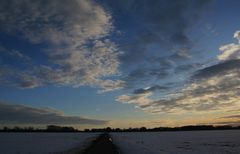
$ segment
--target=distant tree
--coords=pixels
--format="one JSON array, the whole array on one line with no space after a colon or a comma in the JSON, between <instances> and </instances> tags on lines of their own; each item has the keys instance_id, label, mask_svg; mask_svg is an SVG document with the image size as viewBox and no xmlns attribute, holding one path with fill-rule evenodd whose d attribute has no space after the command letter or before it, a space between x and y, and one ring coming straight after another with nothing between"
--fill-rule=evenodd
<instances>
[{"instance_id":1,"label":"distant tree","mask_svg":"<svg viewBox=\"0 0 240 154\"><path fill-rule=\"evenodd\" d=\"M142 127L138 130L143 132L148 130L147 129L146 127Z\"/></svg>"},{"instance_id":2,"label":"distant tree","mask_svg":"<svg viewBox=\"0 0 240 154\"><path fill-rule=\"evenodd\" d=\"M16 126L13 128L13 131L19 132L17 131L22 131L22 129L20 127Z\"/></svg>"},{"instance_id":3,"label":"distant tree","mask_svg":"<svg viewBox=\"0 0 240 154\"><path fill-rule=\"evenodd\" d=\"M72 127L70 127L64 126L64 127L53 125L48 125L46 129L46 131L53 132L73 132L78 131Z\"/></svg>"},{"instance_id":4,"label":"distant tree","mask_svg":"<svg viewBox=\"0 0 240 154\"><path fill-rule=\"evenodd\" d=\"M118 132L123 131L119 128L116 128L115 131Z\"/></svg>"},{"instance_id":5,"label":"distant tree","mask_svg":"<svg viewBox=\"0 0 240 154\"><path fill-rule=\"evenodd\" d=\"M55 132L55 131L58 132L62 129L61 128L60 126L52 125L48 125L46 129L46 131Z\"/></svg>"},{"instance_id":6,"label":"distant tree","mask_svg":"<svg viewBox=\"0 0 240 154\"><path fill-rule=\"evenodd\" d=\"M111 132L113 130L109 127L108 127L104 130L107 132Z\"/></svg>"},{"instance_id":7,"label":"distant tree","mask_svg":"<svg viewBox=\"0 0 240 154\"><path fill-rule=\"evenodd\" d=\"M10 129L9 128L5 126L4 128L3 126L3 131L9 131Z\"/></svg>"},{"instance_id":8,"label":"distant tree","mask_svg":"<svg viewBox=\"0 0 240 154\"><path fill-rule=\"evenodd\" d=\"M63 127L60 129L64 132L72 132L77 131L72 127Z\"/></svg>"},{"instance_id":9,"label":"distant tree","mask_svg":"<svg viewBox=\"0 0 240 154\"><path fill-rule=\"evenodd\" d=\"M27 132L31 132L35 130L34 129L33 127L25 127L23 130Z\"/></svg>"}]
</instances>

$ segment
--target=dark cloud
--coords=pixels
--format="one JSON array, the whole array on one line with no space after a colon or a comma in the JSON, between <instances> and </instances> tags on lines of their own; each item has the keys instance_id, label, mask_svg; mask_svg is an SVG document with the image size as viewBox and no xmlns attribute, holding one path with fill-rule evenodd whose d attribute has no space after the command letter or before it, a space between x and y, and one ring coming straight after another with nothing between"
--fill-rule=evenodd
<instances>
[{"instance_id":1,"label":"dark cloud","mask_svg":"<svg viewBox=\"0 0 240 154\"><path fill-rule=\"evenodd\" d=\"M147 88L135 89L133 93L134 94L142 94L151 92L160 91L164 91L169 89L169 87L162 86L158 85L155 85Z\"/></svg>"},{"instance_id":2,"label":"dark cloud","mask_svg":"<svg viewBox=\"0 0 240 154\"><path fill-rule=\"evenodd\" d=\"M48 108L37 108L21 105L17 105L2 103L0 103L0 124L40 124L44 125L48 124L69 125L79 125L83 124L100 125L106 124L109 121L101 120L84 118L76 116L67 116L62 113L62 112Z\"/></svg>"},{"instance_id":3,"label":"dark cloud","mask_svg":"<svg viewBox=\"0 0 240 154\"><path fill-rule=\"evenodd\" d=\"M196 79L207 78L212 77L218 75L225 74L229 71L237 69L238 71L239 69L240 63L240 59L234 59L236 60L231 60L219 63L215 65L207 67L196 72L194 76L191 78Z\"/></svg>"}]
</instances>

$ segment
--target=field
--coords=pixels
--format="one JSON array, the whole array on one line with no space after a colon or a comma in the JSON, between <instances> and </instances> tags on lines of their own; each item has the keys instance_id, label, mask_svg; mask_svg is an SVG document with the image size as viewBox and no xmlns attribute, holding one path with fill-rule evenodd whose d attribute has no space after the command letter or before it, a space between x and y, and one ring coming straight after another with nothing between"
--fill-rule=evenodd
<instances>
[{"instance_id":1,"label":"field","mask_svg":"<svg viewBox=\"0 0 240 154\"><path fill-rule=\"evenodd\" d=\"M80 151L84 149L82 148L85 148L89 142L98 136L98 134L90 133L0 133L0 153L3 154L47 154L52 153L50 154L59 153L66 153L70 151Z\"/></svg>"},{"instance_id":2,"label":"field","mask_svg":"<svg viewBox=\"0 0 240 154\"><path fill-rule=\"evenodd\" d=\"M240 154L240 130L226 130L224 131L203 131L169 132L147 132L141 133L143 132L135 133L113 133L111 134L113 138L115 144L116 144L123 154Z\"/></svg>"},{"instance_id":3,"label":"field","mask_svg":"<svg viewBox=\"0 0 240 154\"><path fill-rule=\"evenodd\" d=\"M192 131L170 132L134 132L114 133L110 133L114 144L117 146L121 154L240 154L240 130L225 130L223 131ZM73 153L76 151L81 151L87 147L91 142L91 141L97 137L99 133L0 133L0 153L7 154L52 154L59 153L57 154Z\"/></svg>"}]
</instances>

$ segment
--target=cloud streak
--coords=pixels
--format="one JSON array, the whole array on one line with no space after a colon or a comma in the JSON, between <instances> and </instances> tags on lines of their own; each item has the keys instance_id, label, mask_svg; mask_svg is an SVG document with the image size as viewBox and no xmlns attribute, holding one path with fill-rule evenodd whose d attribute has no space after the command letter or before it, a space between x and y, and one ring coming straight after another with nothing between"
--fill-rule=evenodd
<instances>
[{"instance_id":1,"label":"cloud streak","mask_svg":"<svg viewBox=\"0 0 240 154\"><path fill-rule=\"evenodd\" d=\"M227 118L234 119L240 119L240 115L239 115L235 114L237 115L232 115L221 117L219 118L229 119Z\"/></svg>"},{"instance_id":2,"label":"cloud streak","mask_svg":"<svg viewBox=\"0 0 240 154\"><path fill-rule=\"evenodd\" d=\"M157 91L163 91L168 90L168 87L156 85L153 86L140 89L135 89L133 93L136 94L141 94Z\"/></svg>"},{"instance_id":3,"label":"cloud streak","mask_svg":"<svg viewBox=\"0 0 240 154\"><path fill-rule=\"evenodd\" d=\"M35 125L33 124L42 125L54 124L61 125L85 125L83 124L92 125L103 125L107 123L109 121L93 119L85 118L77 116L68 116L64 115L64 113L60 111L51 109L49 108L36 108L23 105L17 105L2 103L0 103L0 123L3 124L28 124Z\"/></svg>"},{"instance_id":4,"label":"cloud streak","mask_svg":"<svg viewBox=\"0 0 240 154\"><path fill-rule=\"evenodd\" d=\"M240 126L240 120L236 121L226 121L220 122L212 123L210 124L221 125L229 125L236 126Z\"/></svg>"}]
</instances>

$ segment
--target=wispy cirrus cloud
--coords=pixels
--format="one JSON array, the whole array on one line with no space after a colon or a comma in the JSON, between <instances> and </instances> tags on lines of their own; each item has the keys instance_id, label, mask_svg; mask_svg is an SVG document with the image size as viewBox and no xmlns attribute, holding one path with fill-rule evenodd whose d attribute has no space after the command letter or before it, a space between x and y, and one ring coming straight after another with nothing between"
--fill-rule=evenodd
<instances>
[{"instance_id":1,"label":"wispy cirrus cloud","mask_svg":"<svg viewBox=\"0 0 240 154\"><path fill-rule=\"evenodd\" d=\"M58 110L53 109L49 108L38 108L22 105L8 104L0 102L0 124L4 125L13 124L29 124L46 125L50 124L67 125L81 125L85 124L92 125L103 125L107 123L109 121L103 120L94 119L79 117L81 116L70 116L64 115L64 113Z\"/></svg>"}]
</instances>

